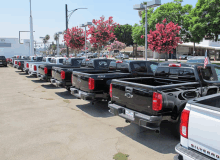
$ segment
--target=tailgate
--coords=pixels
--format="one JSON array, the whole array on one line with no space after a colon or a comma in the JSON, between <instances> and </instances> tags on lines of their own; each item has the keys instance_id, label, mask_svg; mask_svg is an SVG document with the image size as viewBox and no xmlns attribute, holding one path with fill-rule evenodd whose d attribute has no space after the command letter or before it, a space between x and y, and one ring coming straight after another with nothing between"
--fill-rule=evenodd
<instances>
[{"instance_id":1,"label":"tailgate","mask_svg":"<svg viewBox=\"0 0 220 160\"><path fill-rule=\"evenodd\" d=\"M83 91L89 91L88 84L89 77L88 76L84 76L86 75L79 72L72 72L72 84L74 87Z\"/></svg>"},{"instance_id":2,"label":"tailgate","mask_svg":"<svg viewBox=\"0 0 220 160\"><path fill-rule=\"evenodd\" d=\"M219 130L220 126L220 108L214 108L209 106L210 105L203 105L196 103L191 104L191 105L189 121L189 129L188 134L189 140L188 147L192 148L195 150L214 158L214 157L217 158L213 155L219 155L220 157L220 134ZM210 98L210 99L205 102L210 104L216 101ZM218 106L220 107L220 103L218 103ZM210 154L206 152L209 150ZM204 153L203 150L207 150ZM218 96L219 100L220 96ZM198 146L199 149L197 149ZM201 147L202 150L200 150Z\"/></svg>"},{"instance_id":3,"label":"tailgate","mask_svg":"<svg viewBox=\"0 0 220 160\"><path fill-rule=\"evenodd\" d=\"M121 81L119 80L112 80L112 102L132 110L150 115L154 114L155 116L155 112L152 109L152 100L153 92L151 88L149 88L137 85L133 83Z\"/></svg>"},{"instance_id":4,"label":"tailgate","mask_svg":"<svg viewBox=\"0 0 220 160\"><path fill-rule=\"evenodd\" d=\"M42 74L40 75L45 75L44 68L46 66L42 66L40 65L38 69L38 73Z\"/></svg>"}]
</instances>

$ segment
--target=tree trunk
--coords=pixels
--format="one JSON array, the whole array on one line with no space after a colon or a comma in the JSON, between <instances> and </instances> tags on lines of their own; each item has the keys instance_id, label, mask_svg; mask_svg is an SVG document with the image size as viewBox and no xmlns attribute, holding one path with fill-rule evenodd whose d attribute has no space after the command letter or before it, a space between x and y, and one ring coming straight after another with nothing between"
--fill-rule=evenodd
<instances>
[{"instance_id":1,"label":"tree trunk","mask_svg":"<svg viewBox=\"0 0 220 160\"><path fill-rule=\"evenodd\" d=\"M158 53L158 64L160 60L160 53Z\"/></svg>"},{"instance_id":2,"label":"tree trunk","mask_svg":"<svg viewBox=\"0 0 220 160\"><path fill-rule=\"evenodd\" d=\"M167 57L167 53L165 53L165 61L168 61Z\"/></svg>"}]
</instances>

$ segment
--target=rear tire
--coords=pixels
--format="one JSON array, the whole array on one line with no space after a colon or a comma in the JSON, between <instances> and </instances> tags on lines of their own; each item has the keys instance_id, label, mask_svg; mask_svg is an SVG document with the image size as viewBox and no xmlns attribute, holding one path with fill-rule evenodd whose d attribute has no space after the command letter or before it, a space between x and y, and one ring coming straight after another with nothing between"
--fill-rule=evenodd
<instances>
[{"instance_id":1,"label":"rear tire","mask_svg":"<svg viewBox=\"0 0 220 160\"><path fill-rule=\"evenodd\" d=\"M66 90L70 92L70 87L65 88L68 89Z\"/></svg>"},{"instance_id":2,"label":"rear tire","mask_svg":"<svg viewBox=\"0 0 220 160\"><path fill-rule=\"evenodd\" d=\"M175 138L179 140L180 138L180 117L179 119L176 124L175 122L174 124L174 128L173 132L172 132Z\"/></svg>"}]
</instances>

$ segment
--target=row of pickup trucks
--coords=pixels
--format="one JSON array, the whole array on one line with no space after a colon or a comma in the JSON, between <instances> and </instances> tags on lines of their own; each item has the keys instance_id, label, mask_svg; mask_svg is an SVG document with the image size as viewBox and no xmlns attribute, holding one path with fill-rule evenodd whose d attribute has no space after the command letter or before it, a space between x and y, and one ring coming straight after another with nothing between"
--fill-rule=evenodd
<instances>
[{"instance_id":1,"label":"row of pickup trucks","mask_svg":"<svg viewBox=\"0 0 220 160\"><path fill-rule=\"evenodd\" d=\"M28 59L21 57L15 57L8 61L13 66L25 72L31 76L36 76L41 80L48 81L56 86L66 88L74 96L80 99L91 101L93 105L96 101L108 101L109 112L124 119L129 123L135 123L140 126L154 131L159 133L161 122L166 120L172 122L177 131L172 134L177 137L181 137L181 142L175 148L179 155L174 159L219 159L220 151L219 126L220 128L220 105L219 100L220 76L220 66L209 63L204 69L204 64L194 64L167 62L159 63L148 61L132 61L128 60L122 61L117 61L109 59L95 59L77 58L55 57L31 57Z\"/></svg>"}]
</instances>

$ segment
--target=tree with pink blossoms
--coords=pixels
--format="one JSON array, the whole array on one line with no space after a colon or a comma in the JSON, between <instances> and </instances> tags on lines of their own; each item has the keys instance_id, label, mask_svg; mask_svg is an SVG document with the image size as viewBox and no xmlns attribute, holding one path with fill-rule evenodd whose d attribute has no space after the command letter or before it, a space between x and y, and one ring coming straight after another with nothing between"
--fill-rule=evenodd
<instances>
[{"instance_id":1,"label":"tree with pink blossoms","mask_svg":"<svg viewBox=\"0 0 220 160\"><path fill-rule=\"evenodd\" d=\"M74 50L75 50L79 53L80 50L83 49L84 45L85 47L85 31L84 33L83 29L76 27L71 28L73 29L67 29L67 30L64 34L64 41L68 47L69 47ZM76 51L75 53L75 58L76 56Z\"/></svg>"},{"instance_id":2,"label":"tree with pink blossoms","mask_svg":"<svg viewBox=\"0 0 220 160\"><path fill-rule=\"evenodd\" d=\"M117 38L116 41L115 39L113 43L111 43L110 48L111 51L116 50L122 51L121 50L126 48L126 44L121 42L117 41Z\"/></svg>"},{"instance_id":3,"label":"tree with pink blossoms","mask_svg":"<svg viewBox=\"0 0 220 160\"><path fill-rule=\"evenodd\" d=\"M156 30L154 31L150 30L150 34L148 34L148 47L153 51L155 51L159 53L159 54L164 53L165 53L165 59L167 62L167 53L169 53L173 54L173 49L175 49L178 45L178 43L182 44L181 39L179 34L181 27L177 24L175 25L172 21L167 24L166 23L166 19L165 17L162 24L157 23L156 26ZM159 62L159 57L158 60ZM159 56L160 58L160 55Z\"/></svg>"},{"instance_id":4,"label":"tree with pink blossoms","mask_svg":"<svg viewBox=\"0 0 220 160\"><path fill-rule=\"evenodd\" d=\"M91 36L89 39L90 42L93 47L97 48L98 52L98 56L99 58L100 50L101 48L106 46L111 39L112 41L115 37L114 32L115 27L119 25L113 21L113 17L109 17L105 22L105 17L103 16L99 18L101 19L99 20L92 19L94 20L92 21L94 25L88 26L89 27L88 34L92 35Z\"/></svg>"}]
</instances>

